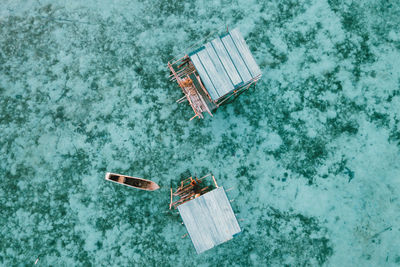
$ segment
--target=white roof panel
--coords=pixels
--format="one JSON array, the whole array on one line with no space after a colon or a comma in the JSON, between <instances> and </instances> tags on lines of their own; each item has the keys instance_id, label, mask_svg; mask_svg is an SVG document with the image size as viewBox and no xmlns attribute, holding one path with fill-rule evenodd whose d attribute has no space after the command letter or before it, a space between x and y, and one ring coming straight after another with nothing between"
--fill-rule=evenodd
<instances>
[{"instance_id":1,"label":"white roof panel","mask_svg":"<svg viewBox=\"0 0 400 267\"><path fill-rule=\"evenodd\" d=\"M195 248L198 254L212 248L233 238L233 236L241 231L223 187L219 187L199 197L178 206L178 209Z\"/></svg>"},{"instance_id":2,"label":"white roof panel","mask_svg":"<svg viewBox=\"0 0 400 267\"><path fill-rule=\"evenodd\" d=\"M220 55L220 59L225 69L233 84L236 85L240 84L242 81L241 77L240 77L234 64L233 63L231 58L226 50L226 49L220 38L216 38L218 39L215 39L211 42L218 55Z\"/></svg>"},{"instance_id":3,"label":"white roof panel","mask_svg":"<svg viewBox=\"0 0 400 267\"><path fill-rule=\"evenodd\" d=\"M240 86L248 83L261 74L261 71L253 57L244 39L237 28L226 34L207 43L202 47L188 54L202 80L202 81L212 100L216 101L225 95L231 92Z\"/></svg>"},{"instance_id":4,"label":"white roof panel","mask_svg":"<svg viewBox=\"0 0 400 267\"><path fill-rule=\"evenodd\" d=\"M253 57L244 39L237 28L230 32L230 34L238 50L246 64L251 73L252 77L255 77L261 74L261 71Z\"/></svg>"}]
</instances>

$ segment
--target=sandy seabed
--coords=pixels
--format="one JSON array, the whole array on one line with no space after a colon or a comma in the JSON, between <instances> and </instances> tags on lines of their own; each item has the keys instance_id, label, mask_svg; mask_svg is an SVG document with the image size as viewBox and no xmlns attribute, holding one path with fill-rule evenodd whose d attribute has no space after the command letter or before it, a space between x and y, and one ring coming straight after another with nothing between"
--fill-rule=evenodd
<instances>
[{"instance_id":1,"label":"sandy seabed","mask_svg":"<svg viewBox=\"0 0 400 267\"><path fill-rule=\"evenodd\" d=\"M0 12L0 250L0 265L75 266L373 266L399 266L400 260L400 4L395 1L342 1L336 0L278 1L11 1L2 1ZM203 120L187 121L194 114L189 105L175 103L182 95L179 87L168 79L167 62L210 34L215 36L224 32L226 26L239 27L263 73L257 86ZM234 190L227 192L243 232L232 240L200 255L196 254L189 238L181 238L186 232L178 214L168 211L170 185L178 182L182 174L189 171L200 176L213 171L220 185ZM104 180L106 170L151 179L161 186L160 190L150 193L119 186Z\"/></svg>"}]
</instances>

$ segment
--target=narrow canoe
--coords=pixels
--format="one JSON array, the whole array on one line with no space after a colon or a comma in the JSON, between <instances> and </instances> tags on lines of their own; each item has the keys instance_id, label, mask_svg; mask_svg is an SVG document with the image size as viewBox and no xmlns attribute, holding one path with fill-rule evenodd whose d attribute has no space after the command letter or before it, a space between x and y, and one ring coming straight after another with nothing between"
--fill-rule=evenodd
<instances>
[{"instance_id":1,"label":"narrow canoe","mask_svg":"<svg viewBox=\"0 0 400 267\"><path fill-rule=\"evenodd\" d=\"M128 176L119 174L111 173L106 173L105 179L113 182L143 190L152 191L156 190L160 188L155 182L141 178Z\"/></svg>"}]
</instances>

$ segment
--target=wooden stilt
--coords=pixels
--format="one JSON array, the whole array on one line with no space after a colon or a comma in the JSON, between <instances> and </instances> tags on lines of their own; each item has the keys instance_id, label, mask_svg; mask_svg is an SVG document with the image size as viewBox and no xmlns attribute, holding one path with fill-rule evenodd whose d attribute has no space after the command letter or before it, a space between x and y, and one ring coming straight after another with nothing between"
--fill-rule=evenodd
<instances>
[{"instance_id":1,"label":"wooden stilt","mask_svg":"<svg viewBox=\"0 0 400 267\"><path fill-rule=\"evenodd\" d=\"M177 100L176 102L178 103L182 103L182 102L187 100L185 95L184 97L183 95L183 97Z\"/></svg>"},{"instance_id":2,"label":"wooden stilt","mask_svg":"<svg viewBox=\"0 0 400 267\"><path fill-rule=\"evenodd\" d=\"M170 190L170 194L171 192L170 197L170 202L169 209L171 209L172 205L173 198L172 191L173 191L171 186Z\"/></svg>"},{"instance_id":3,"label":"wooden stilt","mask_svg":"<svg viewBox=\"0 0 400 267\"><path fill-rule=\"evenodd\" d=\"M200 178L199 180L203 180L205 178L211 176L209 175L213 175L210 173Z\"/></svg>"},{"instance_id":4,"label":"wooden stilt","mask_svg":"<svg viewBox=\"0 0 400 267\"><path fill-rule=\"evenodd\" d=\"M216 187L217 189L218 187L218 186L214 176L212 174L212 178Z\"/></svg>"},{"instance_id":5,"label":"wooden stilt","mask_svg":"<svg viewBox=\"0 0 400 267\"><path fill-rule=\"evenodd\" d=\"M190 121L194 119L194 118L198 116L198 114L194 115L190 120Z\"/></svg>"},{"instance_id":6,"label":"wooden stilt","mask_svg":"<svg viewBox=\"0 0 400 267\"><path fill-rule=\"evenodd\" d=\"M242 87L234 92L234 93L229 96L219 103L217 105L218 107L223 104L226 100L230 99L230 98L238 93L239 93L244 90L245 86ZM248 84L246 88L246 90L254 83L252 82Z\"/></svg>"}]
</instances>

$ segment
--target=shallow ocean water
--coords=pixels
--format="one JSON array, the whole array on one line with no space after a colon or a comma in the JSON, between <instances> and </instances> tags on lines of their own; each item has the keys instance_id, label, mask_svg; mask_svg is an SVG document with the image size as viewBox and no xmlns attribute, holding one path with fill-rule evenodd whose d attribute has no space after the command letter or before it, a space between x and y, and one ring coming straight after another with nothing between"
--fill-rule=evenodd
<instances>
[{"instance_id":1,"label":"shallow ocean water","mask_svg":"<svg viewBox=\"0 0 400 267\"><path fill-rule=\"evenodd\" d=\"M271 266L325 265L330 266L399 266L400 259L400 4L395 1L340 1L336 0L278 1L42 1L3 1L0 10L0 254L0 266L33 265L38 258L36 266ZM239 27L264 75L256 86L203 120L187 121L193 114L189 105L175 103L182 95L179 87L168 79L167 62L207 36L223 33L227 26ZM234 190L227 192L243 232L232 240L198 256L189 238L181 238L186 232L179 215L168 211L170 184L178 182L182 174L190 172L200 176L212 171L220 185ZM158 183L163 188L154 192L143 192L104 181L106 171L148 178Z\"/></svg>"}]
</instances>

